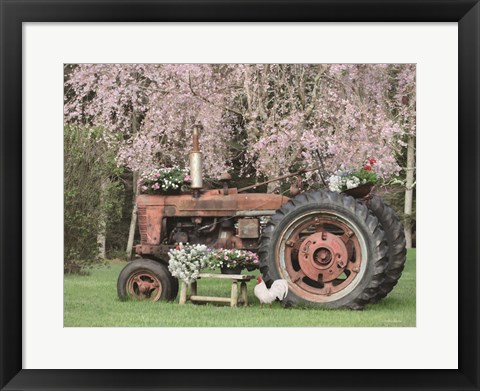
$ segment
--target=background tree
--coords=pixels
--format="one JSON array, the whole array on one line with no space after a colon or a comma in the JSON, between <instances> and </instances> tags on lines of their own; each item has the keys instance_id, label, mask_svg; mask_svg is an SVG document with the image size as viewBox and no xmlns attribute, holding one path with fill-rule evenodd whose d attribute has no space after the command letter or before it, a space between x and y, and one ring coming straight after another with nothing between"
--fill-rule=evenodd
<instances>
[{"instance_id":1,"label":"background tree","mask_svg":"<svg viewBox=\"0 0 480 391\"><path fill-rule=\"evenodd\" d=\"M411 64L405 64L407 65L397 66L392 69L393 76L397 82L393 86L393 96L390 102L391 106L390 109L394 119L403 130L404 136L400 143L404 147L401 154L397 155L397 159L401 162L402 170L400 178L396 178L396 182L400 184L404 187L404 198L399 206L403 206L403 217L407 249L413 247L413 228L415 224L415 204L414 199L415 183L415 170L416 152L415 145L416 123L416 89L415 66Z\"/></svg>"},{"instance_id":2,"label":"background tree","mask_svg":"<svg viewBox=\"0 0 480 391\"><path fill-rule=\"evenodd\" d=\"M251 181L271 178L302 167L318 165L318 155L322 160L327 174L338 170L361 167L367 158L376 157L378 174L385 180L400 176L406 189L405 220L408 229L408 216L412 214L414 177L415 93L415 66L406 64L128 64L82 64L69 67L65 85L65 122L90 127L101 126L104 130L101 140L115 153L116 163L132 173L134 178L143 171L158 166L188 166L188 153L191 148L191 130L194 123L201 122L204 127L201 144L204 155L204 175L214 181L222 172L229 170L233 177ZM320 180L313 172L306 175L307 186L317 186ZM132 248L136 214L132 213L128 249ZM269 186L268 191L279 191L277 182Z\"/></svg>"},{"instance_id":3,"label":"background tree","mask_svg":"<svg viewBox=\"0 0 480 391\"><path fill-rule=\"evenodd\" d=\"M121 170L115 164L115 153L102 140L102 129L89 129L73 126L64 126L64 260L65 272L70 273L79 272L96 263L102 258L102 245L99 250L98 239L102 240L110 226L119 220L121 210L123 186L116 179Z\"/></svg>"},{"instance_id":4,"label":"background tree","mask_svg":"<svg viewBox=\"0 0 480 391\"><path fill-rule=\"evenodd\" d=\"M122 135L117 162L137 172L159 165L185 165L191 143L190 131L194 122L201 121L205 129L202 135L206 174L214 178L226 169L232 168L232 159L241 152L244 167L253 166L256 175L272 176L301 160L310 163L315 159L314 149L320 148L330 172L345 166L359 166L370 156L376 156L381 176L386 177L397 174L401 170L395 158L405 145L403 137L410 129L404 125L407 118L415 118L414 106L407 104L400 107L392 102L391 91L404 80L403 75L412 73L412 68L407 66L377 64L363 65L308 65L290 64L242 65L176 64L171 65L145 64L90 65L79 65L65 84L75 97L66 102L65 113L67 122L101 125L107 130L106 141L118 140L117 134ZM237 149L231 150L232 140Z\"/></svg>"}]
</instances>

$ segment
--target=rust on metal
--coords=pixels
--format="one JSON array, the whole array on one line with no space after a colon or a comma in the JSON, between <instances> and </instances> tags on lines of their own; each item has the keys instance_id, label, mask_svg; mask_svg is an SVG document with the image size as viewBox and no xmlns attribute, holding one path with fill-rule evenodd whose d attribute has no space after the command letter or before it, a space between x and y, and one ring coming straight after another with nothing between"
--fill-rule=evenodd
<instances>
[{"instance_id":1,"label":"rust on metal","mask_svg":"<svg viewBox=\"0 0 480 391\"><path fill-rule=\"evenodd\" d=\"M258 238L259 236L259 228L260 230L259 220L255 218L248 218L246 219L239 219L238 222L238 236L241 238Z\"/></svg>"},{"instance_id":2,"label":"rust on metal","mask_svg":"<svg viewBox=\"0 0 480 391\"><path fill-rule=\"evenodd\" d=\"M213 247L220 248L233 249L235 248L240 249L244 248L242 239L239 237L234 235L233 231L227 230L221 230L218 238L216 242Z\"/></svg>"},{"instance_id":3,"label":"rust on metal","mask_svg":"<svg viewBox=\"0 0 480 391\"><path fill-rule=\"evenodd\" d=\"M222 189L203 191L200 198L195 198L189 194L177 195L173 196L167 195L141 195L137 197L138 213L138 221L142 245L159 245L164 238L165 232L161 229L162 225L162 221L164 217L230 217L235 215L239 212L261 210L263 214L266 211L271 211L272 213L288 201L288 198L280 195L272 194L238 194L237 188L230 188L227 195L223 195Z\"/></svg>"},{"instance_id":4,"label":"rust on metal","mask_svg":"<svg viewBox=\"0 0 480 391\"><path fill-rule=\"evenodd\" d=\"M199 190L203 187L202 170L202 154L199 148L199 134L202 127L200 124L196 124L193 129L192 151L190 153L190 171L191 181L190 186L193 191L194 197L197 199L200 193Z\"/></svg>"},{"instance_id":5,"label":"rust on metal","mask_svg":"<svg viewBox=\"0 0 480 391\"><path fill-rule=\"evenodd\" d=\"M293 229L288 231L288 237L285 237L286 247L277 246L276 252L277 268L285 270L291 282L290 289L294 292L307 300L315 302L328 302L330 296L346 288L352 283L360 269L363 260L359 240L346 224L333 216L319 214L298 223ZM284 264L278 264L281 257L283 251Z\"/></svg>"},{"instance_id":6,"label":"rust on metal","mask_svg":"<svg viewBox=\"0 0 480 391\"><path fill-rule=\"evenodd\" d=\"M160 282L158 278L154 273L147 271L139 271L129 277L126 285L129 296L136 299L143 300L147 300L156 301L160 299L162 292L162 287Z\"/></svg>"},{"instance_id":7,"label":"rust on metal","mask_svg":"<svg viewBox=\"0 0 480 391\"><path fill-rule=\"evenodd\" d=\"M135 246L135 253L141 256L144 255L151 255L159 259L166 261L168 260L168 253L170 249L174 248L174 245L168 245L162 244L158 245L140 244Z\"/></svg>"},{"instance_id":8,"label":"rust on metal","mask_svg":"<svg viewBox=\"0 0 480 391\"><path fill-rule=\"evenodd\" d=\"M204 190L202 176L202 154L200 150L199 140L202 124L195 124L192 131L192 148L190 155L191 194L171 195L141 195L137 197L138 221L141 240L141 244L135 248L138 255L150 255L165 260L167 254L173 243L183 242L202 243L214 247L255 249L258 245L258 240L260 232L260 223L256 216L263 216L272 215L290 198L274 194L241 194L237 188L228 188L228 182L232 177L227 173L223 173L220 179L223 185L223 189ZM147 284L137 280L137 288L141 291ZM237 234L235 228L239 229Z\"/></svg>"},{"instance_id":9,"label":"rust on metal","mask_svg":"<svg viewBox=\"0 0 480 391\"><path fill-rule=\"evenodd\" d=\"M202 128L202 125L200 124L195 124L193 128L192 139L192 152L198 152L200 151L199 146L199 133Z\"/></svg>"},{"instance_id":10,"label":"rust on metal","mask_svg":"<svg viewBox=\"0 0 480 391\"><path fill-rule=\"evenodd\" d=\"M229 193L228 183L231 179L231 175L227 172L223 172L219 179L222 183L223 187L223 195L228 195Z\"/></svg>"},{"instance_id":11,"label":"rust on metal","mask_svg":"<svg viewBox=\"0 0 480 391\"><path fill-rule=\"evenodd\" d=\"M301 246L301 251L305 254L299 260L301 269L303 270L304 274L313 280L318 280L320 274L322 274L322 281L325 282L334 280L343 273L343 267L339 265L345 265L347 261L347 250L345 245L339 237L327 232L317 232L306 238Z\"/></svg>"},{"instance_id":12,"label":"rust on metal","mask_svg":"<svg viewBox=\"0 0 480 391\"><path fill-rule=\"evenodd\" d=\"M273 182L288 178L295 176L298 176L304 173L313 171L318 170L322 167L316 166L318 167L312 167L300 170L294 173L288 174L281 176L262 182L257 183L238 189L238 193L243 192L247 190L254 189L260 186Z\"/></svg>"}]
</instances>

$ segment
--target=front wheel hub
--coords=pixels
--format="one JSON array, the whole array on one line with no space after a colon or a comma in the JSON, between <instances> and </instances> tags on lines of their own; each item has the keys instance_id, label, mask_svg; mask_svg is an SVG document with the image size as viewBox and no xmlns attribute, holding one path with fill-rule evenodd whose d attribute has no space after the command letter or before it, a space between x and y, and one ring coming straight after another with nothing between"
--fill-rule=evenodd
<instances>
[{"instance_id":1,"label":"front wheel hub","mask_svg":"<svg viewBox=\"0 0 480 391\"><path fill-rule=\"evenodd\" d=\"M127 291L130 296L139 300L145 300L156 301L160 299L162 291L162 287L159 278L153 273L149 271L141 271L132 275L127 281Z\"/></svg>"},{"instance_id":2,"label":"front wheel hub","mask_svg":"<svg viewBox=\"0 0 480 391\"><path fill-rule=\"evenodd\" d=\"M315 281L322 282L326 282L334 280L342 274L348 261L348 251L344 243L341 238L328 232L317 232L307 237L301 244L299 251L299 262L302 270L306 276Z\"/></svg>"}]
</instances>

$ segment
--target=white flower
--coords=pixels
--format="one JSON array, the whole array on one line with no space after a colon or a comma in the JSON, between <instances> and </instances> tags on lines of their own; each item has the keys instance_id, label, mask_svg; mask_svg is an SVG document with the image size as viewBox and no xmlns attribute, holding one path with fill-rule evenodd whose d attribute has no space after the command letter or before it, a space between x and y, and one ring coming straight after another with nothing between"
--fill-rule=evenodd
<instances>
[{"instance_id":1,"label":"white flower","mask_svg":"<svg viewBox=\"0 0 480 391\"><path fill-rule=\"evenodd\" d=\"M195 281L197 279L201 269L206 264L207 248L205 245L192 245L188 244L182 245L181 242L178 247L181 249L171 249L168 254L169 258L169 265L168 267L173 276L176 276L184 281L188 283Z\"/></svg>"}]
</instances>

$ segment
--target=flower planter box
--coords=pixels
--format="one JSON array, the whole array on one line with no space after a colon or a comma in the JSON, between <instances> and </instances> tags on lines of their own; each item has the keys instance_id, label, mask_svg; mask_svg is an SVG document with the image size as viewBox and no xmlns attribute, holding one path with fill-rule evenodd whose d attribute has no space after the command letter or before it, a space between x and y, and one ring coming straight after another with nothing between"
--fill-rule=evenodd
<instances>
[{"instance_id":1,"label":"flower planter box","mask_svg":"<svg viewBox=\"0 0 480 391\"><path fill-rule=\"evenodd\" d=\"M355 198L365 198L370 195L375 185L371 183L367 183L354 188L343 191L343 193L351 196Z\"/></svg>"}]
</instances>

